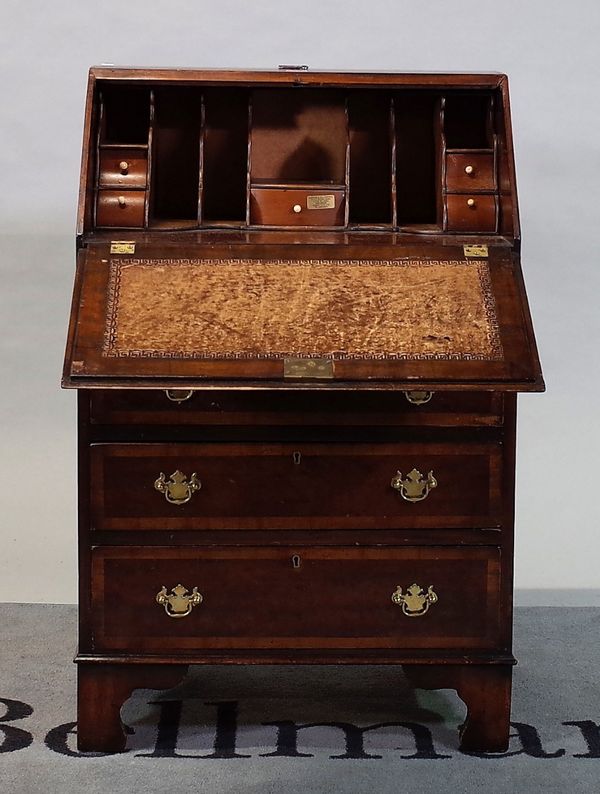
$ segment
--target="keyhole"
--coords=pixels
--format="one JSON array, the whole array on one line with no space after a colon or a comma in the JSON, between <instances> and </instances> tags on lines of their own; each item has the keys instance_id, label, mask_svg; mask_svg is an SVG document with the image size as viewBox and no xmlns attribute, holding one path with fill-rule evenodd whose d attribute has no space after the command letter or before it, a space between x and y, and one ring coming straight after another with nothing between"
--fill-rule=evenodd
<instances>
[{"instance_id":1,"label":"keyhole","mask_svg":"<svg viewBox=\"0 0 600 794\"><path fill-rule=\"evenodd\" d=\"M301 564L301 559L300 555L294 554L291 559L292 559L292 565L294 569L299 569Z\"/></svg>"},{"instance_id":2,"label":"keyhole","mask_svg":"<svg viewBox=\"0 0 600 794\"><path fill-rule=\"evenodd\" d=\"M295 465L299 465L301 461L301 452L297 451L293 452L293 461Z\"/></svg>"}]
</instances>

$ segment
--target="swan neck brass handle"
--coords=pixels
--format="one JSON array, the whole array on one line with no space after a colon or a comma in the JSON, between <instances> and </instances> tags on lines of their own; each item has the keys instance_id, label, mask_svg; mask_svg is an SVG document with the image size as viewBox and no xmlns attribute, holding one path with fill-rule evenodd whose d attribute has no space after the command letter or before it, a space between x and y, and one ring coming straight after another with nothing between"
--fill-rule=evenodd
<instances>
[{"instance_id":1,"label":"swan neck brass handle","mask_svg":"<svg viewBox=\"0 0 600 794\"><path fill-rule=\"evenodd\" d=\"M391 481L391 487L399 492L404 500L411 502L416 502L421 501L427 498L431 490L437 487L438 483L434 476L433 471L429 471L425 479L420 471L415 468L413 468L404 479L402 472L398 471Z\"/></svg>"},{"instance_id":2,"label":"swan neck brass handle","mask_svg":"<svg viewBox=\"0 0 600 794\"><path fill-rule=\"evenodd\" d=\"M414 390L412 391L404 391L404 394L408 402L415 405L420 405L428 403L432 399L434 392L432 391L424 391Z\"/></svg>"},{"instance_id":3,"label":"swan neck brass handle","mask_svg":"<svg viewBox=\"0 0 600 794\"><path fill-rule=\"evenodd\" d=\"M176 618L182 618L188 616L194 607L198 605L203 601L203 597L196 586L190 593L183 585L179 584L168 593L164 585L155 597L156 603L163 606L166 613L169 617Z\"/></svg>"},{"instance_id":4,"label":"swan neck brass handle","mask_svg":"<svg viewBox=\"0 0 600 794\"><path fill-rule=\"evenodd\" d=\"M190 501L193 494L201 488L201 483L196 473L192 473L189 480L180 470L176 470L167 481L166 476L162 471L154 483L154 489L164 494L166 501L175 505L182 505Z\"/></svg>"},{"instance_id":5,"label":"swan neck brass handle","mask_svg":"<svg viewBox=\"0 0 600 794\"><path fill-rule=\"evenodd\" d=\"M193 395L193 390L172 389L170 390L165 390L166 397L171 401L178 403L186 401L190 399Z\"/></svg>"},{"instance_id":6,"label":"swan neck brass handle","mask_svg":"<svg viewBox=\"0 0 600 794\"><path fill-rule=\"evenodd\" d=\"M439 600L437 595L434 591L431 584L426 591L418 584L414 583L407 588L406 593L403 593L402 587L398 584L396 590L391 594L391 599L394 604L401 607L403 614L409 617L417 617L425 615L428 611L430 606L434 604Z\"/></svg>"}]
</instances>

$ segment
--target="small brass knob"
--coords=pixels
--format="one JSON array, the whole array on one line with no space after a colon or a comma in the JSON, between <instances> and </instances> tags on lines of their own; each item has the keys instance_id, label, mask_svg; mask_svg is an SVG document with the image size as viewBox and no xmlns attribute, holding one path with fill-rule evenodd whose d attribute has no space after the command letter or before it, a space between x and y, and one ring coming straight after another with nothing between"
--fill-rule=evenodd
<instances>
[{"instance_id":1,"label":"small brass knob","mask_svg":"<svg viewBox=\"0 0 600 794\"><path fill-rule=\"evenodd\" d=\"M129 167L129 163L126 161L122 161L119 163L119 167L121 171L121 173L126 174L128 171Z\"/></svg>"},{"instance_id":2,"label":"small brass knob","mask_svg":"<svg viewBox=\"0 0 600 794\"><path fill-rule=\"evenodd\" d=\"M293 212L297 214L301 212L302 210L302 208L300 204L295 204L293 207Z\"/></svg>"},{"instance_id":3,"label":"small brass knob","mask_svg":"<svg viewBox=\"0 0 600 794\"><path fill-rule=\"evenodd\" d=\"M465 170L465 173L469 175L473 173L474 171L474 167L471 165L467 165L464 170Z\"/></svg>"},{"instance_id":4,"label":"small brass knob","mask_svg":"<svg viewBox=\"0 0 600 794\"><path fill-rule=\"evenodd\" d=\"M118 203L120 207L124 208L126 205L126 201L125 196L121 195L119 196L118 197Z\"/></svg>"},{"instance_id":5,"label":"small brass knob","mask_svg":"<svg viewBox=\"0 0 600 794\"><path fill-rule=\"evenodd\" d=\"M476 202L475 201L473 198L469 198L467 201L467 206L471 207L475 207Z\"/></svg>"}]
</instances>

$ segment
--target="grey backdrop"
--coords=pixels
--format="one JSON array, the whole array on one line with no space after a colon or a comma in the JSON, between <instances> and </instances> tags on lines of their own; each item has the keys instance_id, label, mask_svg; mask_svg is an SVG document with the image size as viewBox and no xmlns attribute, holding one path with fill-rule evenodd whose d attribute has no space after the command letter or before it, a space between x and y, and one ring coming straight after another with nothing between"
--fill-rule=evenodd
<instances>
[{"instance_id":1,"label":"grey backdrop","mask_svg":"<svg viewBox=\"0 0 600 794\"><path fill-rule=\"evenodd\" d=\"M463 71L506 71L510 78L523 236L523 262L549 392L520 398L517 517L516 584L520 589L543 588L547 593L529 596L529 601L561 603L572 589L599 588L600 526L598 504L598 297L600 282L596 227L599 221L600 125L600 4L598 0L563 2L548 0L456 0L443 3L426 0L342 0L264 1L115 0L43 3L30 0L0 0L0 224L1 310L0 601L74 602L76 597L74 395L58 390L74 263L74 225L86 73L89 65L104 62L138 65L271 68L279 63L305 63L316 69Z\"/></svg>"}]
</instances>

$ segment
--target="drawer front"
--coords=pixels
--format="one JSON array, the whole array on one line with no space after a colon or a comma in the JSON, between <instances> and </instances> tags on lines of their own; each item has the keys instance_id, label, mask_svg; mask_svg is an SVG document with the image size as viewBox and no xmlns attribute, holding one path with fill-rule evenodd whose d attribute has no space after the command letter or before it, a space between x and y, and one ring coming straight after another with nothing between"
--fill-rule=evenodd
<instances>
[{"instance_id":1,"label":"drawer front","mask_svg":"<svg viewBox=\"0 0 600 794\"><path fill-rule=\"evenodd\" d=\"M458 191L467 192L482 190L492 191L496 189L494 154L479 154L449 153L446 158L446 188L451 191Z\"/></svg>"},{"instance_id":2,"label":"drawer front","mask_svg":"<svg viewBox=\"0 0 600 794\"><path fill-rule=\"evenodd\" d=\"M306 394L283 391L274 395L250 392L170 390L107 390L90 392L91 423L97 425L129 425L134 433L136 426L153 425L174 426L323 426L327 427L378 426L437 426L441 427L498 426L502 424L503 402L501 394L492 392L408 392L350 393L325 392Z\"/></svg>"},{"instance_id":3,"label":"drawer front","mask_svg":"<svg viewBox=\"0 0 600 794\"><path fill-rule=\"evenodd\" d=\"M96 444L91 447L92 528L116 530L296 529L500 527L501 503L501 444L444 444L422 443L379 444L147 444Z\"/></svg>"},{"instance_id":4,"label":"drawer front","mask_svg":"<svg viewBox=\"0 0 600 794\"><path fill-rule=\"evenodd\" d=\"M494 233L497 229L497 201L495 195L485 194L468 194L449 194L445 196L447 211L447 231Z\"/></svg>"},{"instance_id":5,"label":"drawer front","mask_svg":"<svg viewBox=\"0 0 600 794\"><path fill-rule=\"evenodd\" d=\"M105 147L100 151L99 182L100 186L109 186L133 188L145 188L147 183L147 152L143 149L124 149L120 147Z\"/></svg>"},{"instance_id":6,"label":"drawer front","mask_svg":"<svg viewBox=\"0 0 600 794\"><path fill-rule=\"evenodd\" d=\"M415 648L492 648L499 643L500 551L495 548L414 547L394 548L237 547L231 548L98 547L92 551L92 615L95 649L145 652L174 650L268 648Z\"/></svg>"},{"instance_id":7,"label":"drawer front","mask_svg":"<svg viewBox=\"0 0 600 794\"><path fill-rule=\"evenodd\" d=\"M290 226L335 226L344 225L345 194L343 190L324 190L272 188L252 188L250 203L251 223L259 225Z\"/></svg>"},{"instance_id":8,"label":"drawer front","mask_svg":"<svg viewBox=\"0 0 600 794\"><path fill-rule=\"evenodd\" d=\"M144 226L145 191L129 190L102 190L98 192L96 218L96 224L99 226L127 228Z\"/></svg>"}]
</instances>

